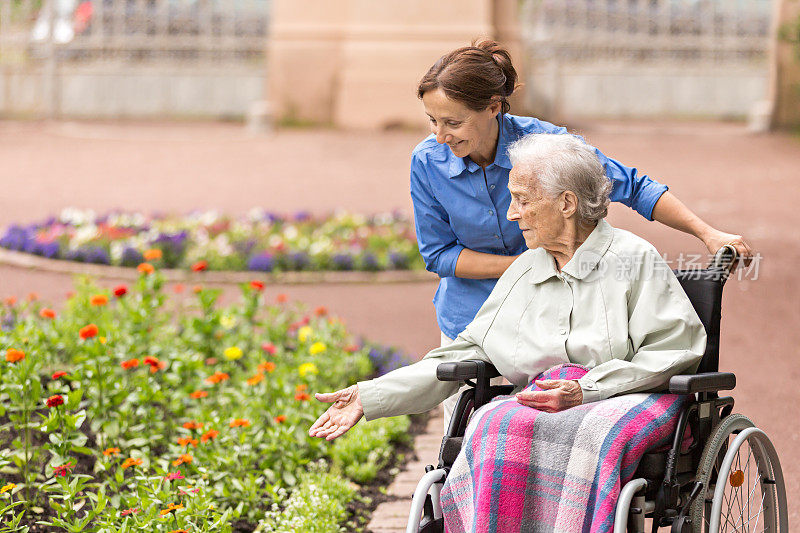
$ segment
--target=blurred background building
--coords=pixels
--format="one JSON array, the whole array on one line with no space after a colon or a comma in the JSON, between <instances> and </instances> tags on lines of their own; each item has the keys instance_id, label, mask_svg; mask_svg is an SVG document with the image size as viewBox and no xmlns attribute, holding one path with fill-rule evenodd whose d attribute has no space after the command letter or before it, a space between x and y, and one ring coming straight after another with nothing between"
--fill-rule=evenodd
<instances>
[{"instance_id":1,"label":"blurred background building","mask_svg":"<svg viewBox=\"0 0 800 533\"><path fill-rule=\"evenodd\" d=\"M744 118L766 121L775 113L778 92L775 37L779 16L788 21L797 15L796 0L454 0L390 2L351 0L0 0L0 113L4 116L36 116L78 118L241 118L254 111L288 124L318 124L377 129L424 125L414 90L419 78L438 56L479 36L492 36L510 47L522 72L523 85L514 108L558 121L581 117L621 117ZM783 62L795 61L789 51Z\"/></svg>"}]
</instances>

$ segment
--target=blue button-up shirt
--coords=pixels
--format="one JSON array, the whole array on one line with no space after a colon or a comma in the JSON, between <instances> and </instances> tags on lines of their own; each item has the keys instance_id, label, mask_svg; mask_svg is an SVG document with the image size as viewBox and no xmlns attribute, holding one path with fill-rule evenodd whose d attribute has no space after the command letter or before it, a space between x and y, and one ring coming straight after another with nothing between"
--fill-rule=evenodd
<instances>
[{"instance_id":1,"label":"blue button-up shirt","mask_svg":"<svg viewBox=\"0 0 800 533\"><path fill-rule=\"evenodd\" d=\"M469 158L456 157L446 144L437 143L434 135L430 135L415 148L412 155L410 189L414 207L416 232L420 251L428 270L437 273L441 279L433 300L440 329L448 337L455 338L473 319L495 285L496 279L468 279L455 277L456 262L464 247L479 252L500 255L519 255L527 249L517 223L508 221L505 216L512 200L507 187L511 164L507 152L508 144L529 133L567 133L567 129L533 118L504 114L499 116L499 138L494 162L483 169ZM608 177L612 182L611 200L621 202L651 220L654 206L667 187L608 157L595 149Z\"/></svg>"}]
</instances>

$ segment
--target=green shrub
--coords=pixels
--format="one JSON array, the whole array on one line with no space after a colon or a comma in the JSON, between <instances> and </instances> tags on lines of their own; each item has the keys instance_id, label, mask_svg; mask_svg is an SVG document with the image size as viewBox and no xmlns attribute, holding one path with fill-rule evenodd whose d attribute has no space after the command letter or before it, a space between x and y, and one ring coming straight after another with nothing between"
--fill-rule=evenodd
<instances>
[{"instance_id":1,"label":"green shrub","mask_svg":"<svg viewBox=\"0 0 800 533\"><path fill-rule=\"evenodd\" d=\"M410 419L405 416L377 420L358 424L342 437L336 440L330 453L335 466L342 470L346 476L355 481L363 484L372 481L380 469L388 463L394 453L393 444L407 443L409 439L408 432L410 425Z\"/></svg>"}]
</instances>

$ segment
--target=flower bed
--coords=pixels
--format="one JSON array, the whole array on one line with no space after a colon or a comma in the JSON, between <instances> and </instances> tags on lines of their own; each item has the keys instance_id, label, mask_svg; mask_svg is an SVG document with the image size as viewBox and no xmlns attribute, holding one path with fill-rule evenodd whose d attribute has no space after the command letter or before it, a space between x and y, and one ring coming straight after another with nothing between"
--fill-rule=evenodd
<instances>
[{"instance_id":1,"label":"flower bed","mask_svg":"<svg viewBox=\"0 0 800 533\"><path fill-rule=\"evenodd\" d=\"M185 217L163 216L147 217L138 213L113 213L98 217L91 211L66 209L57 217L27 226L11 225L0 239L0 247L34 254L49 258L108 265L135 266L147 260L158 267L171 268L276 272L285 271L356 270L371 271L421 269L423 265L415 240L413 224L400 213L377 215L369 217L341 212L327 217L316 218L307 213L298 213L292 216L281 216L254 209L245 217L236 219L211 212L194 212Z\"/></svg>"},{"instance_id":2,"label":"flower bed","mask_svg":"<svg viewBox=\"0 0 800 533\"><path fill-rule=\"evenodd\" d=\"M60 531L117 532L135 531L168 532L292 531L298 523L304 531L338 531L359 483L369 482L393 454L392 445L407 438L408 418L365 423L333 444L307 436L308 428L324 407L313 402L313 392L334 390L401 363L395 352L355 343L342 324L321 307L310 311L278 295L274 304L266 305L263 283L243 284L241 301L226 308L216 304L220 291L197 286L185 297L166 290L160 272L144 269L134 285L102 289L84 280L60 312L44 306L34 298L21 304L10 298L4 303L0 347L0 531ZM307 516L310 509L321 516Z\"/></svg>"}]
</instances>

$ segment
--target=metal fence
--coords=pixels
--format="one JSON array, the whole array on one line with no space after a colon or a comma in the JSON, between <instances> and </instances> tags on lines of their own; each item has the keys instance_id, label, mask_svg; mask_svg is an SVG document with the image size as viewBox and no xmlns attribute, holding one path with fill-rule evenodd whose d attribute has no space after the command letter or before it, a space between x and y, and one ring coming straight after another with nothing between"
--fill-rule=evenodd
<instances>
[{"instance_id":1,"label":"metal fence","mask_svg":"<svg viewBox=\"0 0 800 533\"><path fill-rule=\"evenodd\" d=\"M766 60L772 10L772 0L524 0L522 6L522 28L529 52L535 59L556 59L569 62L605 61L703 63L740 63Z\"/></svg>"},{"instance_id":2,"label":"metal fence","mask_svg":"<svg viewBox=\"0 0 800 533\"><path fill-rule=\"evenodd\" d=\"M187 60L205 62L237 62L260 61L264 58L270 4L268 0L0 0L0 62L42 59L55 52L60 61L75 61L80 62L118 60L145 62L182 62Z\"/></svg>"}]
</instances>

